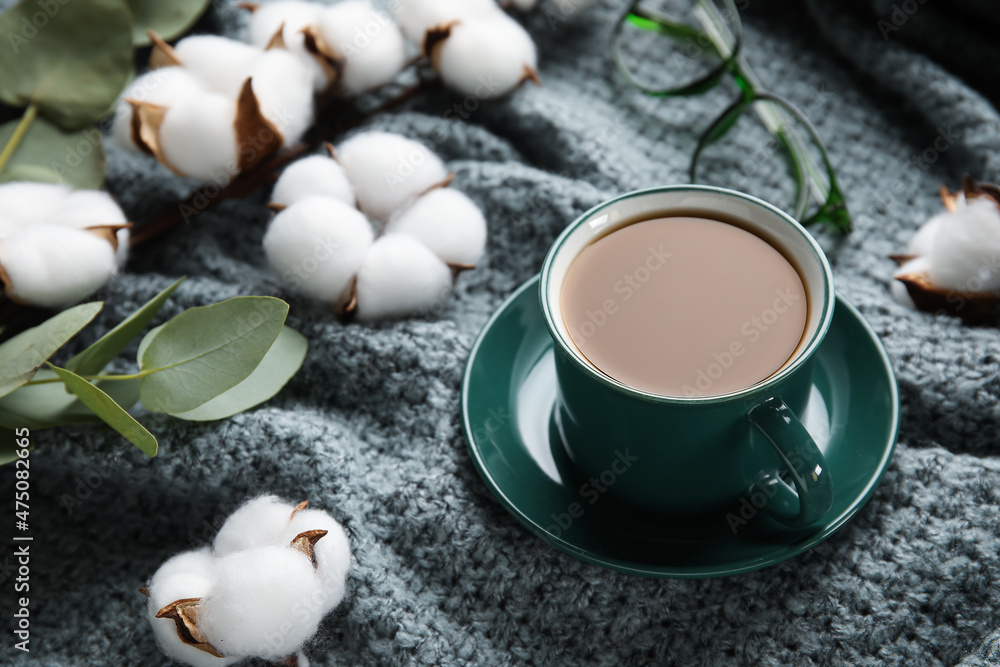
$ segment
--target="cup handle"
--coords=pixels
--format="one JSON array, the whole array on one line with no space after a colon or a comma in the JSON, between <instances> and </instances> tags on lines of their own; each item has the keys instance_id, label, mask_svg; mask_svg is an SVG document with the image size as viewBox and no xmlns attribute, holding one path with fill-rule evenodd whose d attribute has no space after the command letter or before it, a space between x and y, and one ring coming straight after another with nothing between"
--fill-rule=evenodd
<instances>
[{"instance_id":1,"label":"cup handle","mask_svg":"<svg viewBox=\"0 0 1000 667\"><path fill-rule=\"evenodd\" d=\"M833 499L833 485L825 458L813 439L793 412L780 397L771 397L753 407L747 414L750 421L771 444L786 465L797 494L791 491L779 478L777 472L765 475L758 483L769 487L767 495L772 498L761 508L779 521L793 528L803 528L815 522L830 509Z\"/></svg>"}]
</instances>

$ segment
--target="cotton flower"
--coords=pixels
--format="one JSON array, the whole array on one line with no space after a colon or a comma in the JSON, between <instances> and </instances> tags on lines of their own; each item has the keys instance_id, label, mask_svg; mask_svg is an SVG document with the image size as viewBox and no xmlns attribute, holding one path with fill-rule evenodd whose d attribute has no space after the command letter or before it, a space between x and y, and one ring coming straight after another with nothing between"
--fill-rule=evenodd
<instances>
[{"instance_id":1,"label":"cotton flower","mask_svg":"<svg viewBox=\"0 0 1000 667\"><path fill-rule=\"evenodd\" d=\"M935 237L943 222L949 218L951 214L946 212L934 216L921 226L907 245L907 254L917 256L929 255L933 246Z\"/></svg>"},{"instance_id":2,"label":"cotton flower","mask_svg":"<svg viewBox=\"0 0 1000 667\"><path fill-rule=\"evenodd\" d=\"M328 303L343 305L349 300L351 283L373 241L373 229L363 214L338 200L324 196L310 196L296 202L281 212L273 219L263 240L264 249L271 267L288 283L303 294Z\"/></svg>"},{"instance_id":3,"label":"cotton flower","mask_svg":"<svg viewBox=\"0 0 1000 667\"><path fill-rule=\"evenodd\" d=\"M203 597L210 591L214 577L215 559L208 548L183 553L166 561L154 575L148 586L147 614L157 642L164 653L175 660L197 667L223 667L239 661L241 657L217 657L201 649L183 642L178 635L175 621L165 617L156 618L159 611L177 600Z\"/></svg>"},{"instance_id":4,"label":"cotton flower","mask_svg":"<svg viewBox=\"0 0 1000 667\"><path fill-rule=\"evenodd\" d=\"M366 132L355 136L340 144L336 149L336 157L354 186L359 208L376 221L385 222L395 212L429 189L445 181L449 175L445 167L437 156L420 143L395 134L380 132Z\"/></svg>"},{"instance_id":5,"label":"cotton flower","mask_svg":"<svg viewBox=\"0 0 1000 667\"><path fill-rule=\"evenodd\" d=\"M350 545L341 526L325 512L306 508L307 502L294 507L270 495L250 501L227 519L212 547L184 553L165 562L148 582L148 614L158 643L168 656L197 667L220 667L251 657L275 661L296 656L299 667L309 667L300 647L314 636L324 615L343 599L350 560Z\"/></svg>"},{"instance_id":6,"label":"cotton flower","mask_svg":"<svg viewBox=\"0 0 1000 667\"><path fill-rule=\"evenodd\" d=\"M496 98L507 94L528 79L538 83L536 47L528 34L520 24L504 14L498 14L462 20L447 30L447 34L433 45L430 55L432 63L445 85L463 94L476 96L481 99Z\"/></svg>"},{"instance_id":7,"label":"cotton flower","mask_svg":"<svg viewBox=\"0 0 1000 667\"><path fill-rule=\"evenodd\" d=\"M481 211L465 194L449 188L436 188L419 198L408 208L395 214L386 227L386 232L406 234L421 242L444 262L454 265L475 265L482 257L486 239L486 223Z\"/></svg>"},{"instance_id":8,"label":"cotton flower","mask_svg":"<svg viewBox=\"0 0 1000 667\"><path fill-rule=\"evenodd\" d=\"M343 599L346 587L347 575L350 564L350 551L348 538L340 524L324 511L312 509L304 509L295 513L284 532L281 543L291 542L297 535L316 530L323 530L327 533L313 546L313 556L316 566L316 572L322 587L322 603L326 611L332 610Z\"/></svg>"},{"instance_id":9,"label":"cotton flower","mask_svg":"<svg viewBox=\"0 0 1000 667\"><path fill-rule=\"evenodd\" d=\"M924 310L953 312L967 319L975 319L988 312L1000 298L1000 264L997 259L1000 254L1000 191L993 186L976 184L967 178L964 186L965 192L958 194L942 189L942 195L947 211L934 216L919 229L908 245L906 254L896 257L902 264L893 276L906 288L906 292L894 287L893 292L899 302Z\"/></svg>"},{"instance_id":10,"label":"cotton flower","mask_svg":"<svg viewBox=\"0 0 1000 667\"><path fill-rule=\"evenodd\" d=\"M445 85L463 94L485 99L500 97L510 92L528 79L538 83L536 48L531 38L521 25L500 10L495 2L483 0L399 0L397 16L404 34L426 53ZM534 0L518 0L514 6L525 11L534 7Z\"/></svg>"},{"instance_id":11,"label":"cotton flower","mask_svg":"<svg viewBox=\"0 0 1000 667\"><path fill-rule=\"evenodd\" d=\"M395 317L431 309L446 294L451 283L451 272L445 264L420 242L403 234L394 234L381 237L374 243L358 273L357 286L358 318L365 320L372 320Z\"/></svg>"},{"instance_id":12,"label":"cotton flower","mask_svg":"<svg viewBox=\"0 0 1000 667\"><path fill-rule=\"evenodd\" d=\"M179 101L168 109L163 119L159 134L159 143L168 165L183 174L208 181L216 174L230 174L236 172L237 148L236 137L233 127L236 110L235 102L222 94L205 92Z\"/></svg>"},{"instance_id":13,"label":"cotton flower","mask_svg":"<svg viewBox=\"0 0 1000 667\"><path fill-rule=\"evenodd\" d=\"M211 90L230 98L235 98L241 88L247 71L251 65L261 54L261 49L240 41L214 35L197 35L183 38L174 47L174 52L182 67L202 82Z\"/></svg>"},{"instance_id":14,"label":"cotton flower","mask_svg":"<svg viewBox=\"0 0 1000 667\"><path fill-rule=\"evenodd\" d=\"M1000 210L994 199L980 198L971 201L952 215L952 219L942 221L940 228L934 236L934 242L928 255L930 262L928 273L932 283L943 288L974 292L991 292L1000 290L1000 268L996 264L996 258L1000 252Z\"/></svg>"},{"instance_id":15,"label":"cotton flower","mask_svg":"<svg viewBox=\"0 0 1000 667\"><path fill-rule=\"evenodd\" d=\"M245 71L245 78L251 78L253 91L259 104L261 113L282 135L284 146L288 147L298 142L313 121L313 102L312 75L302 61L287 51L278 49L266 51L253 60Z\"/></svg>"},{"instance_id":16,"label":"cotton flower","mask_svg":"<svg viewBox=\"0 0 1000 667\"><path fill-rule=\"evenodd\" d=\"M373 132L359 134L327 152L333 157L311 156L290 165L275 184L271 206L279 211L264 237L264 248L273 269L297 291L333 305L338 312L356 312L360 319L372 320L427 311L444 295L458 270L471 268L482 258L486 237L486 223L481 211L466 195L448 188L450 178L442 161L419 143L394 134ZM356 200L361 212L345 203ZM375 230L383 235L375 240Z\"/></svg>"},{"instance_id":17,"label":"cotton flower","mask_svg":"<svg viewBox=\"0 0 1000 667\"><path fill-rule=\"evenodd\" d=\"M261 4L252 10L248 27L250 44L262 49L269 48L286 49L299 60L309 72L312 88L316 91L326 88L329 82L326 72L316 59L305 47L303 29L316 24L323 7L318 3L299 0L284 0ZM275 40L280 30L280 44L275 45Z\"/></svg>"},{"instance_id":18,"label":"cotton flower","mask_svg":"<svg viewBox=\"0 0 1000 667\"><path fill-rule=\"evenodd\" d=\"M117 248L115 254L116 265L119 269L123 267L127 258L130 238L130 232L124 212L107 192L92 190L77 190L68 194L55 209L51 219L56 220L63 226L83 229L112 226L121 226L115 233L115 241Z\"/></svg>"},{"instance_id":19,"label":"cotton flower","mask_svg":"<svg viewBox=\"0 0 1000 667\"><path fill-rule=\"evenodd\" d=\"M17 301L50 308L61 308L77 303L97 291L113 277L127 256L129 237L124 214L107 193L87 190L71 191L67 186L38 183L8 183L0 185L0 273L7 295Z\"/></svg>"},{"instance_id":20,"label":"cotton flower","mask_svg":"<svg viewBox=\"0 0 1000 667\"><path fill-rule=\"evenodd\" d=\"M286 207L308 196L321 195L334 198L349 206L355 206L354 189L344 170L336 160L326 156L315 155L304 158L293 163L284 170L272 190L271 203L279 207Z\"/></svg>"},{"instance_id":21,"label":"cotton flower","mask_svg":"<svg viewBox=\"0 0 1000 667\"><path fill-rule=\"evenodd\" d=\"M3 240L0 246L0 263L3 267L9 286L7 292L10 297L23 302L51 308L61 308L77 303L98 290L112 278L116 269L114 250L108 242L88 232L39 222Z\"/></svg>"},{"instance_id":22,"label":"cotton flower","mask_svg":"<svg viewBox=\"0 0 1000 667\"><path fill-rule=\"evenodd\" d=\"M422 48L428 31L464 20L480 16L490 16L501 13L494 0L398 0L396 17L406 37Z\"/></svg>"},{"instance_id":23,"label":"cotton flower","mask_svg":"<svg viewBox=\"0 0 1000 667\"><path fill-rule=\"evenodd\" d=\"M70 188L66 185L31 182L19 182L15 183L0 184L0 215L4 216L3 234L6 235L15 230L31 224L52 221L56 212L70 192Z\"/></svg>"},{"instance_id":24,"label":"cotton flower","mask_svg":"<svg viewBox=\"0 0 1000 667\"><path fill-rule=\"evenodd\" d=\"M340 67L338 85L344 93L355 95L390 82L406 65L406 48L403 36L399 28L388 13L376 10L368 0L344 0L323 10L319 16L317 25L319 37L329 50L323 53Z\"/></svg>"},{"instance_id":25,"label":"cotton flower","mask_svg":"<svg viewBox=\"0 0 1000 667\"><path fill-rule=\"evenodd\" d=\"M274 545L241 551L216 559L214 579L208 594L203 598L198 624L213 646L225 655L278 659L295 652L316 633L326 608L317 597L318 581L315 568L307 556L290 547Z\"/></svg>"},{"instance_id":26,"label":"cotton flower","mask_svg":"<svg viewBox=\"0 0 1000 667\"><path fill-rule=\"evenodd\" d=\"M182 39L174 48L154 36L153 54L150 59L152 69L127 90L116 113L114 133L117 142L127 148L147 152L178 174L205 180L225 180L256 165L260 160L281 148L296 144L314 120L313 71L305 60L284 49L263 50L249 44L213 35L200 35Z\"/></svg>"},{"instance_id":27,"label":"cotton flower","mask_svg":"<svg viewBox=\"0 0 1000 667\"><path fill-rule=\"evenodd\" d=\"M132 138L132 105L123 100L133 100L148 102L165 108L180 99L188 99L205 90L205 85L197 77L181 67L173 66L149 71L136 78L125 90L122 95L123 99L116 107L113 123L113 135L117 145L137 153L140 149Z\"/></svg>"},{"instance_id":28,"label":"cotton flower","mask_svg":"<svg viewBox=\"0 0 1000 667\"><path fill-rule=\"evenodd\" d=\"M274 545L290 542L293 535L285 539L291 516L295 508L289 503L284 502L272 495L265 495L248 501L227 518L217 534L212 546L215 557L221 557L239 551L266 545Z\"/></svg>"}]
</instances>

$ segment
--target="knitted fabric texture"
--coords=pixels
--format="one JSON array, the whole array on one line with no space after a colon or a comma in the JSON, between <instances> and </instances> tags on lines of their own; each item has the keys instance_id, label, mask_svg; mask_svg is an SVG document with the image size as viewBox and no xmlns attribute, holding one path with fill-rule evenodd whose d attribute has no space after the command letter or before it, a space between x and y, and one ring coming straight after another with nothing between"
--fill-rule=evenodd
<instances>
[{"instance_id":1,"label":"knitted fabric texture","mask_svg":"<svg viewBox=\"0 0 1000 667\"><path fill-rule=\"evenodd\" d=\"M838 292L857 305L884 341L900 379L903 424L894 461L868 505L842 531L803 555L761 571L704 581L648 580L587 565L536 539L495 501L472 467L460 427L460 386L464 362L478 330L508 294L538 271L549 244L571 219L603 200L632 189L687 181L687 164L699 134L736 94L731 85L695 98L653 100L632 89L615 71L606 44L621 2L598 4L572 21L550 20L556 5L546 3L526 21L539 46L542 87L527 85L509 98L484 103L438 90L367 125L421 140L445 159L457 183L486 213L490 229L486 256L478 269L461 274L455 292L432 317L375 324L341 323L323 307L296 296L268 269L260 243L269 218L266 192L215 207L166 238L134 252L126 273L99 295L108 302L91 337L108 328L182 274L189 276L165 308L164 316L238 295L279 295L293 303L288 323L311 339L302 372L272 402L226 421L198 424L146 415L141 420L160 437L160 455L149 460L108 429L79 426L38 433L32 456L31 655L15 651L10 637L0 645L0 663L76 666L165 664L143 613L145 599L136 591L170 555L208 543L226 516L250 496L271 493L326 509L342 523L350 536L353 558L347 596L307 648L314 665L668 665L979 666L1000 665L1000 442L1000 336L996 325L971 327L949 317L915 312L893 302L888 291L894 264L885 256L901 250L918 225L940 209L938 186L958 187L965 171L984 181L1000 181L999 16L987 1L889 3L755 0L745 12L745 53L768 87L806 108L828 146L856 223L856 232L830 251ZM192 185L145 158L111 151L108 186L131 219L141 221L180 200ZM238 37L245 20L234 6L216 4L197 28ZM17 570L8 546L0 573L8 596ZM0 469L0 498L12 498L14 473Z\"/></svg>"}]
</instances>

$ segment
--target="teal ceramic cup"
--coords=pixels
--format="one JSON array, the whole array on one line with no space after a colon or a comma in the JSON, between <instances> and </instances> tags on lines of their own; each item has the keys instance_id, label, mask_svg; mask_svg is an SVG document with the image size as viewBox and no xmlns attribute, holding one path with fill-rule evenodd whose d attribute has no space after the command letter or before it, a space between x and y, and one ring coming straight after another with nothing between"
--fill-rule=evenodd
<instances>
[{"instance_id":1,"label":"teal ceramic cup","mask_svg":"<svg viewBox=\"0 0 1000 667\"><path fill-rule=\"evenodd\" d=\"M596 480L614 478L614 484L601 486L610 495L641 509L672 513L724 512L748 504L793 528L804 528L821 517L832 505L834 487L822 452L797 417L804 411L812 385L813 358L829 328L834 313L835 297L830 266L820 246L800 224L777 208L751 196L710 186L679 185L632 192L598 205L570 224L549 250L541 270L540 297L546 324L554 341L558 392L554 420L566 451L581 475ZM789 360L766 380L741 390L717 396L678 397L657 395L626 386L590 364L573 343L562 314L560 300L562 284L570 264L586 246L609 233L634 222L672 215L688 215L736 222L780 251L797 269L807 292L808 312L803 338Z\"/></svg>"}]
</instances>

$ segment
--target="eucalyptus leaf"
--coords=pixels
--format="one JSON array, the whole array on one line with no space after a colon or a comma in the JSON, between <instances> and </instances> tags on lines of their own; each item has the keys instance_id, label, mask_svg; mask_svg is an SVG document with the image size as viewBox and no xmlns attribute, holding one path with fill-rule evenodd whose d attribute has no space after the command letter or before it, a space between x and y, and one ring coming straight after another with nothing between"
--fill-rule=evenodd
<instances>
[{"instance_id":1,"label":"eucalyptus leaf","mask_svg":"<svg viewBox=\"0 0 1000 667\"><path fill-rule=\"evenodd\" d=\"M0 50L0 101L19 108L35 103L43 115L65 130L77 130L95 122L104 116L128 81L133 65L131 13L123 0L21 0L0 14L0 31L5 45Z\"/></svg>"},{"instance_id":2,"label":"eucalyptus leaf","mask_svg":"<svg viewBox=\"0 0 1000 667\"><path fill-rule=\"evenodd\" d=\"M100 422L99 418L60 382L24 386L0 399L0 426L8 428L28 427L34 431L73 424L86 424ZM139 379L131 380L97 381L97 386L107 393L113 400L125 409L130 408L138 402L139 392ZM43 367L34 377L35 381L58 379L57 375L49 369Z\"/></svg>"},{"instance_id":3,"label":"eucalyptus leaf","mask_svg":"<svg viewBox=\"0 0 1000 667\"><path fill-rule=\"evenodd\" d=\"M31 182L55 184L59 184L64 182L62 178L54 171L50 169L36 165L26 164L16 164L12 165L8 164L0 174L0 183L9 182L22 182L26 181Z\"/></svg>"},{"instance_id":4,"label":"eucalyptus leaf","mask_svg":"<svg viewBox=\"0 0 1000 667\"><path fill-rule=\"evenodd\" d=\"M159 325L148 332L139 343L137 354L137 359L142 359L146 348L163 327L165 325Z\"/></svg>"},{"instance_id":5,"label":"eucalyptus leaf","mask_svg":"<svg viewBox=\"0 0 1000 667\"><path fill-rule=\"evenodd\" d=\"M130 316L87 348L64 364L67 369L84 376L97 374L102 370L124 350L154 318L167 300L185 278L182 277L165 289Z\"/></svg>"},{"instance_id":6,"label":"eucalyptus leaf","mask_svg":"<svg viewBox=\"0 0 1000 667\"><path fill-rule=\"evenodd\" d=\"M54 183L65 183L79 189L99 189L103 183L106 166L101 131L94 127L72 132L65 132L42 118L36 118L18 145L11 158L0 173L0 182L27 181ZM0 147L7 145L19 121L13 120L0 126Z\"/></svg>"},{"instance_id":7,"label":"eucalyptus leaf","mask_svg":"<svg viewBox=\"0 0 1000 667\"><path fill-rule=\"evenodd\" d=\"M82 304L62 312L36 327L27 330L11 338L0 346L0 396L4 396L31 380L40 366L96 316L103 306L102 301Z\"/></svg>"},{"instance_id":8,"label":"eucalyptus leaf","mask_svg":"<svg viewBox=\"0 0 1000 667\"><path fill-rule=\"evenodd\" d=\"M172 415L178 418L193 421L210 421L226 418L251 408L270 399L280 391L302 365L308 348L308 341L303 335L285 325L282 329L274 343L255 370L242 382L191 411Z\"/></svg>"},{"instance_id":9,"label":"eucalyptus leaf","mask_svg":"<svg viewBox=\"0 0 1000 667\"><path fill-rule=\"evenodd\" d=\"M205 11L212 0L125 0L133 16L133 42L136 47L147 46L151 43L146 31L151 29L165 40L171 40L187 31Z\"/></svg>"},{"instance_id":10,"label":"eucalyptus leaf","mask_svg":"<svg viewBox=\"0 0 1000 667\"><path fill-rule=\"evenodd\" d=\"M129 414L105 392L74 373L65 369L56 367L49 363L48 365L73 393L90 409L107 424L149 456L155 456L158 449L156 438Z\"/></svg>"},{"instance_id":11,"label":"eucalyptus leaf","mask_svg":"<svg viewBox=\"0 0 1000 667\"><path fill-rule=\"evenodd\" d=\"M188 309L164 324L144 348L139 363L141 371L148 374L141 380L140 397L144 406L151 411L175 414L191 411L240 383L254 371L278 336L288 312L288 304L274 297L237 297L209 306Z\"/></svg>"}]
</instances>

